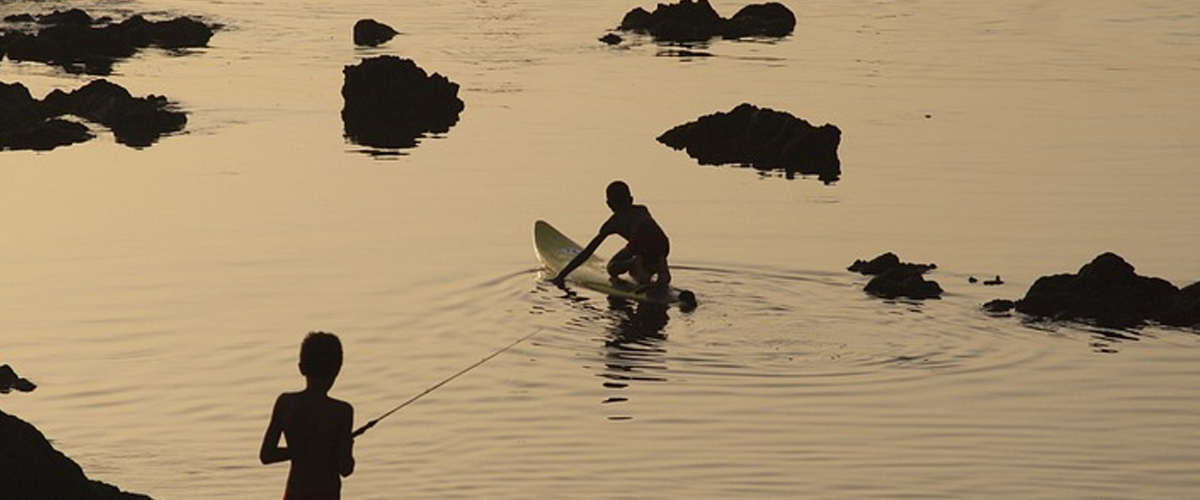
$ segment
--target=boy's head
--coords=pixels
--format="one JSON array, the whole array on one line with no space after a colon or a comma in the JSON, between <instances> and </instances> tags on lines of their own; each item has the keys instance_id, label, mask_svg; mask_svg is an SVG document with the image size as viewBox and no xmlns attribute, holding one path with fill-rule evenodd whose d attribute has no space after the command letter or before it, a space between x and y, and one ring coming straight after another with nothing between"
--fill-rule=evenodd
<instances>
[{"instance_id":1,"label":"boy's head","mask_svg":"<svg viewBox=\"0 0 1200 500\"><path fill-rule=\"evenodd\" d=\"M606 190L607 204L614 211L631 206L634 202L628 185L622 181L618 180L612 182L608 185Z\"/></svg>"},{"instance_id":2,"label":"boy's head","mask_svg":"<svg viewBox=\"0 0 1200 500\"><path fill-rule=\"evenodd\" d=\"M310 332L302 342L299 365L300 371L305 377L331 380L335 378L339 372L343 361L343 350L339 339L335 334L324 332Z\"/></svg>"}]
</instances>

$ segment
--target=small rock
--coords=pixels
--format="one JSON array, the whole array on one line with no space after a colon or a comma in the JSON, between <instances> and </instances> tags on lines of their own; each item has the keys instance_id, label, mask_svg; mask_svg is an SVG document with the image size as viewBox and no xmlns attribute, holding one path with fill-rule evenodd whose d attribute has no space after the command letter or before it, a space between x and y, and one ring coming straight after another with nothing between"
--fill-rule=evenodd
<instances>
[{"instance_id":1,"label":"small rock","mask_svg":"<svg viewBox=\"0 0 1200 500\"><path fill-rule=\"evenodd\" d=\"M354 24L353 31L353 40L356 45L365 46L377 46L390 40L400 32L387 25L376 21L373 19L361 19Z\"/></svg>"},{"instance_id":2,"label":"small rock","mask_svg":"<svg viewBox=\"0 0 1200 500\"><path fill-rule=\"evenodd\" d=\"M624 39L618 35L611 33L609 33L598 39L600 41L609 45L616 45L620 44Z\"/></svg>"}]
</instances>

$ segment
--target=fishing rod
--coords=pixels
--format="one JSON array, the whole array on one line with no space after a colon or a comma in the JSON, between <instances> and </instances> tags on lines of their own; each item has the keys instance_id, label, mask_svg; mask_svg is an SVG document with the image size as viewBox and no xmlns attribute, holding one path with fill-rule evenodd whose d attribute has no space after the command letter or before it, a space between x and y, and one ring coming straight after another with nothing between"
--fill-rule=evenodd
<instances>
[{"instance_id":1,"label":"fishing rod","mask_svg":"<svg viewBox=\"0 0 1200 500\"><path fill-rule=\"evenodd\" d=\"M542 330L542 326L499 350L494 352L475 363L454 374L395 407L359 428L352 433L352 437L356 437L361 435L385 418L462 375L483 364L493 358L531 337Z\"/></svg>"}]
</instances>

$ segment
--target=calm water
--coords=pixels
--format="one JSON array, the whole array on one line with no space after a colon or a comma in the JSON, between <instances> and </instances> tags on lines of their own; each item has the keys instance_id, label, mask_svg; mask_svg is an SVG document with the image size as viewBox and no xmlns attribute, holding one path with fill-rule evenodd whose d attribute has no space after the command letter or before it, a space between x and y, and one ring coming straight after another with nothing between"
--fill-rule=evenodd
<instances>
[{"instance_id":1,"label":"calm water","mask_svg":"<svg viewBox=\"0 0 1200 500\"><path fill-rule=\"evenodd\" d=\"M795 35L776 42L718 42L699 48L713 57L679 58L636 36L615 49L596 42L635 2L445 1L174 0L158 2L3 1L0 15L79 6L97 14L197 15L226 25L206 49L177 54L151 50L117 65L112 79L138 95L165 94L191 113L186 132L139 151L115 144L110 135L48 153L0 153L0 359L42 386L33 394L3 396L3 408L34 423L94 478L167 500L278 498L287 467L258 465L257 450L275 394L301 386L295 359L303 333L323 328L342 335L348 360L335 391L366 421L532 330L538 335L381 423L355 444L360 468L344 485L345 499L739 498L1190 499L1200 494L1200 334L1173 329L1114 332L988 317L977 308L988 299L1020 297L1037 276L1074 270L1102 251L1117 251L1144 273L1185 285L1200 278L1200 168L1200 2L1023 0L993 5L942 1L787 1L800 19ZM615 177L627 180L672 236L677 282L698 292L702 307L691 313L645 311L582 292L576 301L540 281L530 240L533 221L543 217L582 241L606 217L602 187ZM742 102L771 107L842 128L843 179L836 185L759 175L747 169L702 167L653 140L662 130ZM377 158L341 138L341 68L380 53L404 56L461 84L466 110L452 131L395 157ZM923 303L885 302L863 296L864 278L844 271L848 263L886 251L916 262L936 262L945 299ZM41 65L0 62L0 81L24 81L37 96L85 82ZM349 27L365 16L390 24L404 33L378 49L354 49ZM966 278L998 275L1005 286L970 285ZM744 2L721 2L716 10L731 16Z\"/></svg>"}]
</instances>

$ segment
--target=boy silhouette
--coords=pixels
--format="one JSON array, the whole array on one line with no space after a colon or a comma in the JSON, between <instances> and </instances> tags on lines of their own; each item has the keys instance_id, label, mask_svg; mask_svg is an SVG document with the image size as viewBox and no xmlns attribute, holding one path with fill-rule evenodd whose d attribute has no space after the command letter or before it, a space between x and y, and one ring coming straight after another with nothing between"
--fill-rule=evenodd
<instances>
[{"instance_id":1,"label":"boy silhouette","mask_svg":"<svg viewBox=\"0 0 1200 500\"><path fill-rule=\"evenodd\" d=\"M260 460L264 465L285 461L291 462L283 500L340 500L341 477L349 476L354 470L351 429L353 421L353 407L345 402L327 396L340 370L343 359L342 345L336 335L324 332L311 332L303 340L300 353L299 370L306 380L306 388L299 392L283 393L277 398L260 450ZM280 436L286 440L286 447L280 446Z\"/></svg>"},{"instance_id":2,"label":"boy silhouette","mask_svg":"<svg viewBox=\"0 0 1200 500\"><path fill-rule=\"evenodd\" d=\"M565 287L565 278L575 269L588 259L609 235L616 234L628 241L627 245L613 256L607 266L608 273L615 278L626 272L639 284L638 290L660 287L665 289L671 280L667 257L669 253L669 239L644 205L635 205L627 183L618 180L610 183L606 189L606 202L613 213L602 225L597 234L580 253L575 256L551 281L559 287Z\"/></svg>"}]
</instances>

